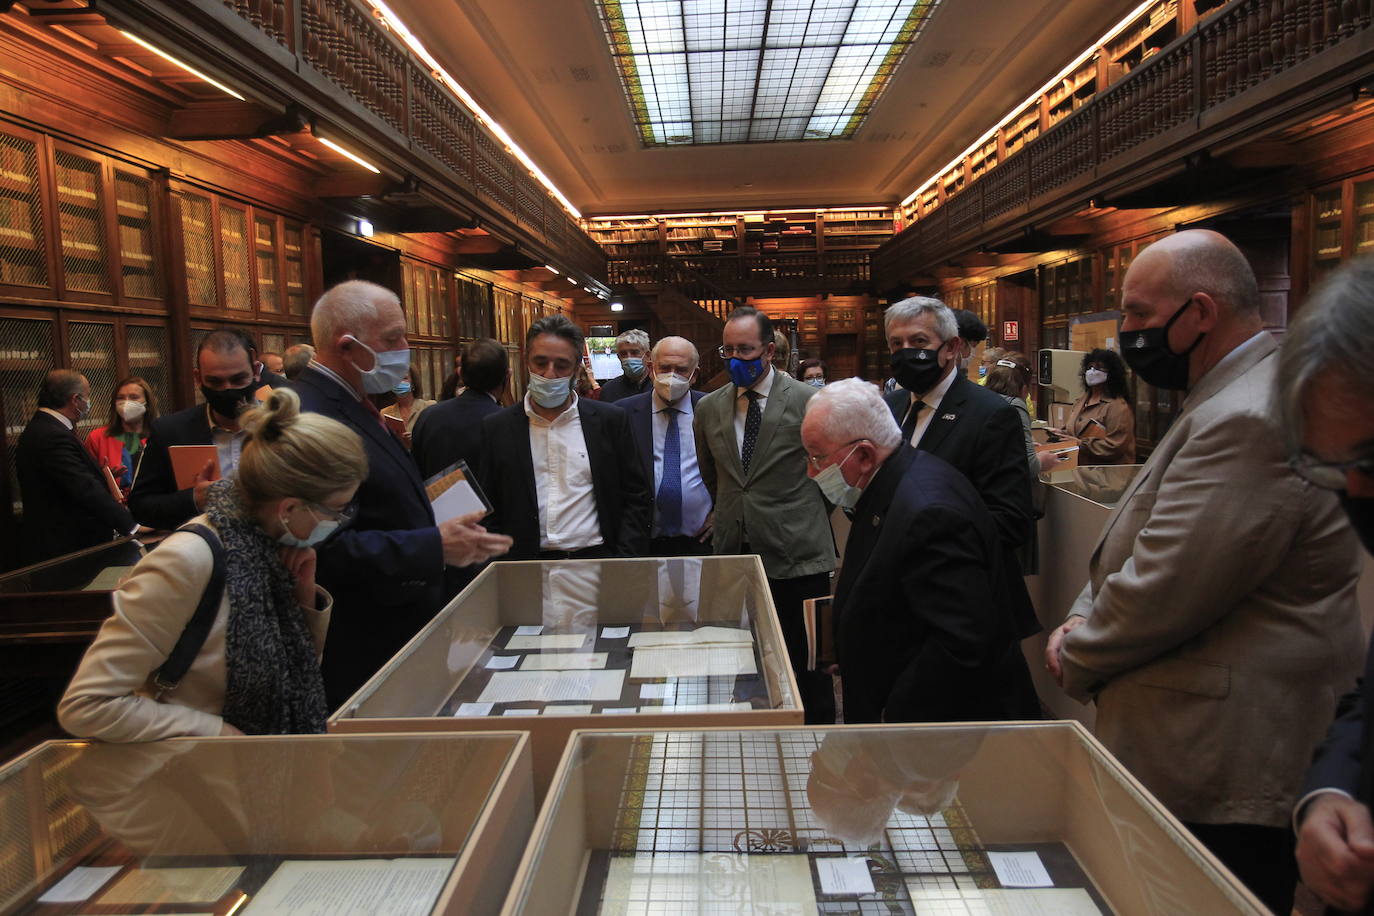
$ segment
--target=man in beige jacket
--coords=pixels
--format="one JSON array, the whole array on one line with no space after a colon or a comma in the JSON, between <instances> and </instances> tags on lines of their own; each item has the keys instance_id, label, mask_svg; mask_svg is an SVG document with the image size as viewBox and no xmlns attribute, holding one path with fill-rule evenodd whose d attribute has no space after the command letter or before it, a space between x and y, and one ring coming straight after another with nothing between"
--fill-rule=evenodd
<instances>
[{"instance_id":1,"label":"man in beige jacket","mask_svg":"<svg viewBox=\"0 0 1374 916\"><path fill-rule=\"evenodd\" d=\"M1291 912L1296 874L1288 818L1306 766L1340 695L1354 683L1361 643L1355 593L1358 547L1334 495L1306 483L1289 470L1272 394L1278 347L1262 326L1256 280L1241 251L1216 232L1188 231L1166 238L1144 250L1131 265L1123 284L1122 354L1141 380L1163 388L1188 389L1181 413L1113 510L1091 557L1088 583L1047 648L1046 663L1072 697L1097 700L1096 732L1111 751L1277 914Z\"/></svg>"}]
</instances>

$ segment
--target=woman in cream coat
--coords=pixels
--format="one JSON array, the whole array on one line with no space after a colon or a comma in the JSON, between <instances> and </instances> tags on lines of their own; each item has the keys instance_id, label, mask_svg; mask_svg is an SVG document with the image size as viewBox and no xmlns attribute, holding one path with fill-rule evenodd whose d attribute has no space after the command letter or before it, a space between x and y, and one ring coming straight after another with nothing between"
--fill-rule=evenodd
<instances>
[{"instance_id":1,"label":"woman in cream coat","mask_svg":"<svg viewBox=\"0 0 1374 916\"><path fill-rule=\"evenodd\" d=\"M180 735L322 733L327 710L319 667L331 604L330 596L315 585L315 545L348 520L350 503L367 470L366 456L357 435L329 417L301 413L295 392L277 388L264 406L240 417L247 435L235 478L217 482L209 491L205 514L192 521L210 530L224 547L224 587L216 617L204 643L177 687L163 694L152 681L186 628L211 578L214 558L209 544L197 534L177 531L140 561L113 597L114 609L84 657L58 708L59 721L70 734L116 742L151 741Z\"/></svg>"}]
</instances>

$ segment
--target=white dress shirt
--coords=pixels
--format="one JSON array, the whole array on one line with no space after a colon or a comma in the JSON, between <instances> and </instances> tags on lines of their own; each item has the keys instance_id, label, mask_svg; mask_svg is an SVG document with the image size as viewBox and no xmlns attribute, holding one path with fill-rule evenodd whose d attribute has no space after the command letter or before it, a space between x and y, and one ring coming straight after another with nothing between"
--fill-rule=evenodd
<instances>
[{"instance_id":1,"label":"white dress shirt","mask_svg":"<svg viewBox=\"0 0 1374 916\"><path fill-rule=\"evenodd\" d=\"M234 474L246 439L246 431L240 428L232 430L219 426L215 421L214 414L206 404L207 420L211 428L212 442L216 447L221 477L228 478Z\"/></svg>"},{"instance_id":2,"label":"white dress shirt","mask_svg":"<svg viewBox=\"0 0 1374 916\"><path fill-rule=\"evenodd\" d=\"M911 442L912 447L917 446L958 373L957 365L932 389L919 399L925 404L918 416ZM917 399L916 394L910 393L910 404L914 404ZM901 425L905 425L906 418L904 415Z\"/></svg>"},{"instance_id":3,"label":"white dress shirt","mask_svg":"<svg viewBox=\"0 0 1374 916\"><path fill-rule=\"evenodd\" d=\"M552 421L546 420L535 412L530 396L526 394L523 405L529 421L531 455L538 503L541 549L573 551L602 544L588 451L578 409L579 400L574 392L572 403Z\"/></svg>"},{"instance_id":4,"label":"white dress shirt","mask_svg":"<svg viewBox=\"0 0 1374 916\"><path fill-rule=\"evenodd\" d=\"M735 428L737 443L737 451L742 455L749 399L745 393L751 389L761 396L757 399L761 415L766 407L766 401L771 391L775 377L775 372L770 364L767 373L761 377L748 389L742 389L736 386L736 407Z\"/></svg>"},{"instance_id":5,"label":"white dress shirt","mask_svg":"<svg viewBox=\"0 0 1374 916\"><path fill-rule=\"evenodd\" d=\"M74 422L64 414L56 410L45 407L41 407L40 411L56 418L69 430L74 430Z\"/></svg>"},{"instance_id":6,"label":"white dress shirt","mask_svg":"<svg viewBox=\"0 0 1374 916\"><path fill-rule=\"evenodd\" d=\"M696 455L693 429L694 407L690 391L674 405L667 405L655 391L652 395L654 413L652 418L654 461L653 493L657 494L663 475L663 452L670 419L669 407L678 410L678 432L682 505L682 531L668 533L691 536L701 530L712 508L712 501L701 477ZM658 536L663 534L659 527L658 512L656 506L653 535Z\"/></svg>"}]
</instances>

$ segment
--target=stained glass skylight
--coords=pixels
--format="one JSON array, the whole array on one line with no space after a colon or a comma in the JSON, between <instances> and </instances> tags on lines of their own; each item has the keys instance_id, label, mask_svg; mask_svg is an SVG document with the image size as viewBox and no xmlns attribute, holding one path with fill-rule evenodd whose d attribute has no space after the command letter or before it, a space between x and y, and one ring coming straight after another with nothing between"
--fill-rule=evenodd
<instances>
[{"instance_id":1,"label":"stained glass skylight","mask_svg":"<svg viewBox=\"0 0 1374 916\"><path fill-rule=\"evenodd\" d=\"M643 145L648 146L845 139L853 136L940 0L596 0Z\"/></svg>"}]
</instances>

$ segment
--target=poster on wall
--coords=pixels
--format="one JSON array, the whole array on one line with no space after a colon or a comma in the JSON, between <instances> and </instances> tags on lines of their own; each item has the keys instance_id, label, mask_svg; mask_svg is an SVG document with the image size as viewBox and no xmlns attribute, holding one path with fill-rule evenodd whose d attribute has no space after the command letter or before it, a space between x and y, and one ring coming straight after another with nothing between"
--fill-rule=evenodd
<instances>
[{"instance_id":1,"label":"poster on wall","mask_svg":"<svg viewBox=\"0 0 1374 916\"><path fill-rule=\"evenodd\" d=\"M1109 311L1074 317L1070 322L1070 349L1085 352L1100 348L1112 350L1118 350L1120 311Z\"/></svg>"}]
</instances>

